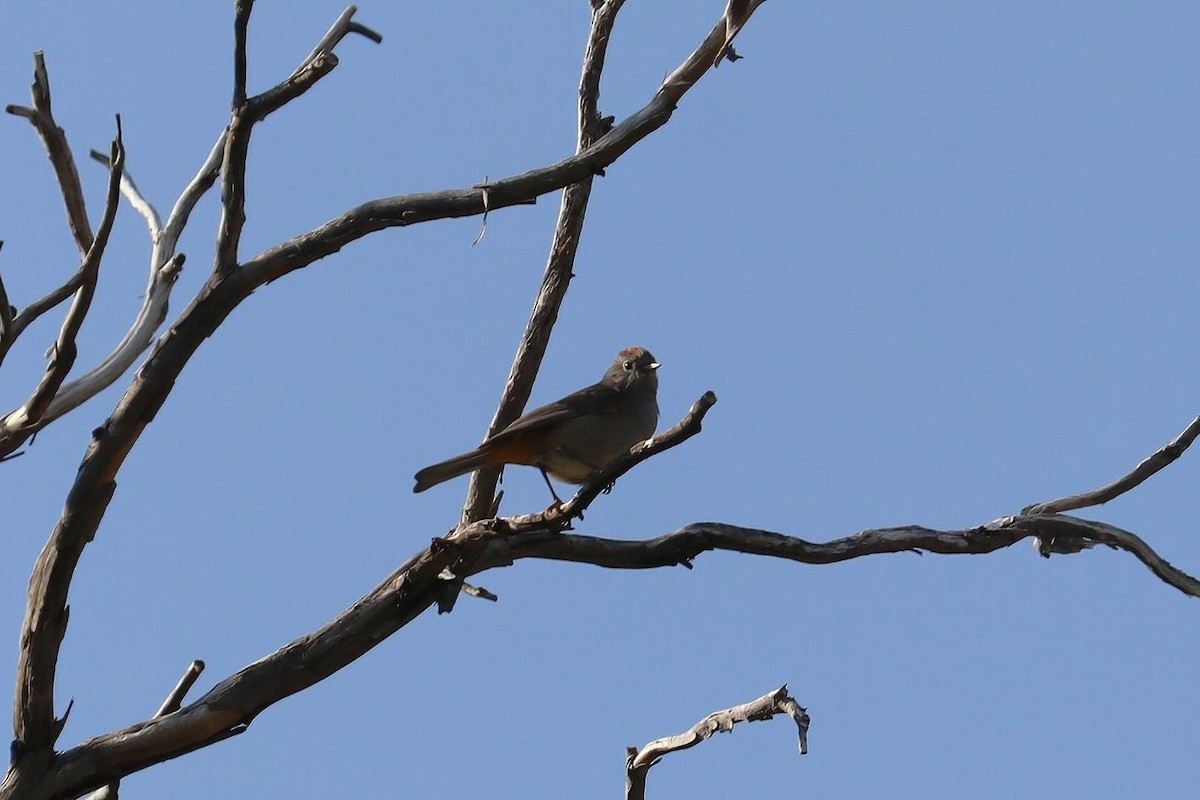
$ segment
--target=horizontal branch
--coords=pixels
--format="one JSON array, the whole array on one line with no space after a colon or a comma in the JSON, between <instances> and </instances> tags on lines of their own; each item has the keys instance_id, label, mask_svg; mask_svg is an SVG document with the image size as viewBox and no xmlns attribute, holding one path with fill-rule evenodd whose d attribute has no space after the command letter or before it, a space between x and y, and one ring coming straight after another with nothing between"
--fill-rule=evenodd
<instances>
[{"instance_id":1,"label":"horizontal branch","mask_svg":"<svg viewBox=\"0 0 1200 800\"><path fill-rule=\"evenodd\" d=\"M820 544L780 533L713 522L696 523L650 540L621 540L562 533L550 528L519 533L505 532L505 520L490 520L466 526L447 538L439 538L397 570L369 594L320 629L294 641L222 681L205 695L174 714L142 722L93 740L60 754L52 780L55 795L81 794L124 775L240 733L267 707L316 683L358 658L425 611L438 599L448 569L460 579L469 576L453 572L465 553L483 551L468 573L476 574L526 558L562 560L616 569L645 569L682 565L690 567L697 556L711 549L767 556L811 564L827 564L886 553L979 554L993 552L1031 537L1084 539L1132 553L1164 581L1191 596L1200 597L1200 582L1172 566L1135 534L1102 523L1063 516L1005 517L978 527L961 530L941 530L912 526L868 530Z\"/></svg>"},{"instance_id":2,"label":"horizontal branch","mask_svg":"<svg viewBox=\"0 0 1200 800\"><path fill-rule=\"evenodd\" d=\"M621 540L543 530L490 541L487 553L477 564L478 571L513 563L517 559L530 557L585 563L612 569L647 569L681 565L689 568L701 553L718 550L779 558L809 564L830 564L873 555L908 552L950 555L985 554L1011 546L1025 538L1039 539L1039 550L1044 554L1055 552L1078 552L1079 546L1053 549L1066 543L1102 544L1131 553L1163 581L1189 596L1200 597L1200 581L1171 565L1137 535L1108 524L1061 515L1008 516L971 529L939 530L915 525L868 530L820 544L782 533L715 522L695 523L650 540Z\"/></svg>"}]
</instances>

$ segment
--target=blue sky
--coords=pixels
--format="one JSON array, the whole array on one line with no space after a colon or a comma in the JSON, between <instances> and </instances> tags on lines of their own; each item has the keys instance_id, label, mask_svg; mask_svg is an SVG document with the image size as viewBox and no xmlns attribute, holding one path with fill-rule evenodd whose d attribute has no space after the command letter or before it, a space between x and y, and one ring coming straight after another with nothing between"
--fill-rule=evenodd
<instances>
[{"instance_id":1,"label":"blue sky","mask_svg":"<svg viewBox=\"0 0 1200 800\"><path fill-rule=\"evenodd\" d=\"M744 59L703 78L666 127L641 143L597 182L572 286L533 399L541 403L597 379L618 348L644 344L660 359L662 425L673 424L706 388L721 397L699 437L639 467L592 507L580 532L642 539L700 520L720 520L824 540L886 525L971 526L1111 480L1177 434L1197 413L1198 274L1200 9L1186 3L775 3L764 4L737 42ZM785 682L812 714L811 755L797 758L791 722L757 723L665 761L650 774L650 796L944 797L1180 796L1196 787L1198 607L1125 554L1103 551L1043 560L1024 544L987 557L884 556L821 568L711 553L686 569L630 573L527 560L479 578L501 602L461 601L452 616L426 615L338 675L262 714L247 734L126 780L125 796L612 796L622 790L624 747L683 730L712 710L752 699ZM465 478L412 496L412 472L476 443L491 417L541 275L558 200L496 213L477 247L478 218L383 232L259 291L201 348L121 472L116 498L77 575L57 695L75 700L64 747L149 716L193 657L209 663L198 691L333 617L457 519ZM557 160L573 149L576 84L588 17L586 2L460 3L361 5L358 17L386 39L344 41L335 73L257 129L251 150L244 258L372 197L470 185ZM25 6L0 13L0 88L5 102L27 103L33 49L46 51L57 116L75 147L94 220L99 216L106 175L85 153L106 147L121 112L132 176L165 214L229 117L233 4L117 3L101 7ZM123 382L42 433L21 460L1 467L0 685L11 686L28 571L54 523L91 430L111 411ZM0 128L5 165L0 187L0 273L18 306L40 295L76 265L52 172L30 127L11 117ZM719 17L724 2L628 2L613 39L601 108L619 118L639 108ZM1200 571L1194 525L1198 455L1191 453L1133 493L1082 514L1136 531L1181 569ZM144 224L124 206L81 344L80 364L95 364L120 337L139 305L149 250ZM269 88L305 56L343 6L260 1L251 20L250 91ZM190 256L172 308L180 311L210 270L218 207L213 194L200 206L180 247ZM26 334L0 373L0 402L15 406L39 375L57 317ZM546 493L535 470L507 475L506 512L542 509Z\"/></svg>"}]
</instances>

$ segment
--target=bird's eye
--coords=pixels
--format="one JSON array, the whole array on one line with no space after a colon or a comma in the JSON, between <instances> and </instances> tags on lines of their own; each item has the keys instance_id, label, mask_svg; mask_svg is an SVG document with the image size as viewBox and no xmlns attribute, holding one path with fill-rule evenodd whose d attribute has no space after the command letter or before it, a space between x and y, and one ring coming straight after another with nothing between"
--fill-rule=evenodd
<instances>
[{"instance_id":1,"label":"bird's eye","mask_svg":"<svg viewBox=\"0 0 1200 800\"><path fill-rule=\"evenodd\" d=\"M622 364L625 371L632 371L634 368L634 363L631 361L626 361Z\"/></svg>"}]
</instances>

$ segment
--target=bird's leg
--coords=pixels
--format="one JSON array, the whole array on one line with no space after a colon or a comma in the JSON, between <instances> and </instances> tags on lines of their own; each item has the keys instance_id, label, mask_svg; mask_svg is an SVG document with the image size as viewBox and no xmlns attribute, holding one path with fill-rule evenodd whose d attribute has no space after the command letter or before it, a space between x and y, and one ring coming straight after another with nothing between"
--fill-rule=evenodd
<instances>
[{"instance_id":1,"label":"bird's leg","mask_svg":"<svg viewBox=\"0 0 1200 800\"><path fill-rule=\"evenodd\" d=\"M539 466L539 470L551 494L554 499L555 505L560 506L564 503L554 490L554 489L544 468Z\"/></svg>"}]
</instances>

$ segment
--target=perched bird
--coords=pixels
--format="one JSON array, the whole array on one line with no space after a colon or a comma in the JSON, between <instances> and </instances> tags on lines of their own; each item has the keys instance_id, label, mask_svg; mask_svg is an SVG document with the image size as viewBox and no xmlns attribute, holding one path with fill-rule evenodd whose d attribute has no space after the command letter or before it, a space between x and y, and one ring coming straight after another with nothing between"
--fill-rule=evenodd
<instances>
[{"instance_id":1,"label":"perched bird","mask_svg":"<svg viewBox=\"0 0 1200 800\"><path fill-rule=\"evenodd\" d=\"M732 42L747 20L750 0L728 0L724 15L726 30L725 40L714 61L714 68L719 66L722 60L728 56L732 61L740 58L731 48Z\"/></svg>"},{"instance_id":2,"label":"perched bird","mask_svg":"<svg viewBox=\"0 0 1200 800\"><path fill-rule=\"evenodd\" d=\"M546 474L566 483L583 484L596 472L637 443L653 436L658 420L656 371L660 365L649 351L639 347L631 347L621 351L599 382L527 413L471 451L425 468L416 473L414 492L421 492L437 484L488 465L520 464L538 467L556 500L557 496Z\"/></svg>"}]
</instances>

